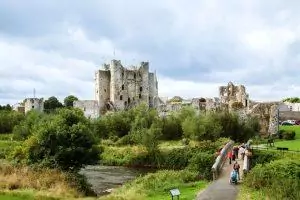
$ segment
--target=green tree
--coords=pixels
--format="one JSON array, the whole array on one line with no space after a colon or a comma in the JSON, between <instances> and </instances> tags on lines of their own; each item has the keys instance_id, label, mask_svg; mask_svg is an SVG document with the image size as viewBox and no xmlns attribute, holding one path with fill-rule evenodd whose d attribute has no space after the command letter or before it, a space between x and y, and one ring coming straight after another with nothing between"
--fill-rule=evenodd
<instances>
[{"instance_id":1,"label":"green tree","mask_svg":"<svg viewBox=\"0 0 300 200\"><path fill-rule=\"evenodd\" d=\"M0 110L4 110L11 111L12 109L11 105L10 104L6 104L8 105L2 106L0 104Z\"/></svg>"},{"instance_id":2,"label":"green tree","mask_svg":"<svg viewBox=\"0 0 300 200\"><path fill-rule=\"evenodd\" d=\"M64 106L67 107L73 107L73 102L78 100L78 98L73 95L68 95L70 96L65 97L64 102Z\"/></svg>"},{"instance_id":3,"label":"green tree","mask_svg":"<svg viewBox=\"0 0 300 200\"><path fill-rule=\"evenodd\" d=\"M209 112L199 118L198 125L199 126L198 130L195 134L195 138L198 140L209 140L214 141L218 138L220 137L222 129L223 128L219 121L217 117L218 115L218 114L213 112Z\"/></svg>"},{"instance_id":4,"label":"green tree","mask_svg":"<svg viewBox=\"0 0 300 200\"><path fill-rule=\"evenodd\" d=\"M63 170L76 172L87 164L96 164L100 158L101 149L97 146L98 142L92 131L88 120L84 116L83 112L78 109L60 109L57 114L51 116L52 120L46 120L39 124L34 131L33 135L25 141L22 149L18 149L14 154L16 159L23 160L28 164L40 164L40 165L52 168L58 168Z\"/></svg>"},{"instance_id":5,"label":"green tree","mask_svg":"<svg viewBox=\"0 0 300 200\"><path fill-rule=\"evenodd\" d=\"M62 108L63 106L63 104L54 96L49 97L46 101L45 99L44 106L45 112L47 112L48 113L53 111L58 108Z\"/></svg>"},{"instance_id":6,"label":"green tree","mask_svg":"<svg viewBox=\"0 0 300 200\"><path fill-rule=\"evenodd\" d=\"M12 132L14 127L20 123L24 118L24 115L20 113L15 111L11 111L6 109L2 110L0 110L0 133L10 133Z\"/></svg>"},{"instance_id":7,"label":"green tree","mask_svg":"<svg viewBox=\"0 0 300 200\"><path fill-rule=\"evenodd\" d=\"M32 134L36 127L39 123L47 118L48 117L44 114L35 110L32 110L27 113L26 114L25 119L20 122L22 123L17 124L13 129L13 135L14 139L19 140L24 140L28 138Z\"/></svg>"}]
</instances>

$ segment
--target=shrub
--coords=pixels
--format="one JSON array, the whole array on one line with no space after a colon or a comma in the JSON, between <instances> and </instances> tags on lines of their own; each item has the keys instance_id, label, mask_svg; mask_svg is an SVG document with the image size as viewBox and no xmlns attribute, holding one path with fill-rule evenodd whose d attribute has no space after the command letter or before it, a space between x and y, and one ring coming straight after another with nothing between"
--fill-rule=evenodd
<instances>
[{"instance_id":1,"label":"shrub","mask_svg":"<svg viewBox=\"0 0 300 200\"><path fill-rule=\"evenodd\" d=\"M15 111L1 110L0 111L0 134L3 133L10 133L12 132L14 127L20 123L24 118L24 115L20 113Z\"/></svg>"},{"instance_id":2,"label":"shrub","mask_svg":"<svg viewBox=\"0 0 300 200\"><path fill-rule=\"evenodd\" d=\"M28 138L32 133L35 128L38 124L39 123L45 119L47 117L42 113L32 110L26 114L25 118L21 123L14 127L13 131L13 135L14 139L19 140L24 140Z\"/></svg>"},{"instance_id":3,"label":"shrub","mask_svg":"<svg viewBox=\"0 0 300 200\"><path fill-rule=\"evenodd\" d=\"M196 153L189 161L189 163L187 169L194 171L196 171L199 173L200 177L209 180L213 179L212 178L211 168L214 163L215 159L214 160L214 155L206 153L200 152L198 153Z\"/></svg>"},{"instance_id":4,"label":"shrub","mask_svg":"<svg viewBox=\"0 0 300 200\"><path fill-rule=\"evenodd\" d=\"M251 162L251 167L253 167L257 165L258 164L265 164L270 162L281 158L280 154L276 152L268 151L263 151L255 150L252 157Z\"/></svg>"},{"instance_id":5,"label":"shrub","mask_svg":"<svg viewBox=\"0 0 300 200\"><path fill-rule=\"evenodd\" d=\"M245 185L257 189L262 189L268 193L272 199L289 199L293 200L300 199L300 162L299 160L281 159L282 160L271 161L273 162L263 165L258 163L247 175L244 181Z\"/></svg>"},{"instance_id":6,"label":"shrub","mask_svg":"<svg viewBox=\"0 0 300 200\"><path fill-rule=\"evenodd\" d=\"M295 131L291 130L284 130L286 131L282 132L282 138L286 140L294 140L295 138L295 134L296 136Z\"/></svg>"},{"instance_id":7,"label":"shrub","mask_svg":"<svg viewBox=\"0 0 300 200\"><path fill-rule=\"evenodd\" d=\"M101 149L97 146L98 142L90 130L89 121L84 116L82 111L77 109L61 109L57 115L53 115L51 119L38 124L32 136L24 142L22 148L16 150L14 157L20 161L24 160L28 164L36 164L52 168L58 168L64 170L68 170L77 171L85 165L88 164L94 164L98 162L101 151Z\"/></svg>"}]
</instances>

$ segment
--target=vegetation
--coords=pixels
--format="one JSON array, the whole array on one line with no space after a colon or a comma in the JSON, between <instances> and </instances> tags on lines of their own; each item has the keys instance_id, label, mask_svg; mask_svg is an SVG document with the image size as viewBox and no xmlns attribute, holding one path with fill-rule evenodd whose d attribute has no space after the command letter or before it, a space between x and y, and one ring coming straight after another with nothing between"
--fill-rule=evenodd
<instances>
[{"instance_id":1,"label":"vegetation","mask_svg":"<svg viewBox=\"0 0 300 200\"><path fill-rule=\"evenodd\" d=\"M2 111L0 108L0 134L3 133L11 133L14 127L15 126L19 124L24 118L24 116L20 113L14 111L3 109Z\"/></svg>"},{"instance_id":2,"label":"vegetation","mask_svg":"<svg viewBox=\"0 0 300 200\"><path fill-rule=\"evenodd\" d=\"M118 198L113 196L129 194L122 190L127 190L141 199L162 199L171 187L180 187L180 191L186 191L181 198L191 199L199 189L203 188L211 178L210 170L215 158L215 153L229 138L244 142L257 133L258 122L253 117L245 121L238 118L237 114L231 113L226 111L217 113L210 112L198 114L190 107L183 108L180 112L176 112L164 117L160 117L156 110L149 109L146 105L141 105L133 109L110 114L92 121L85 118L82 111L69 107L76 98L68 96L65 100L65 109L56 97L51 97L45 102L46 114L33 111L27 113L12 126L12 133L0 140L0 156L15 164L11 169L23 171L34 170L44 176L41 172L55 170L67 177L66 182L69 186L81 194L89 194L89 187L85 179L77 174L78 170L86 165L100 163L108 165L118 165L134 167L151 167L163 170L140 178L119 189L107 198ZM27 188L46 192L49 190L21 183L14 190L18 191ZM153 187L155 181L161 182L165 187ZM9 182L5 182L5 189L11 191L7 186ZM28 177L23 180L30 179L31 175L27 173ZM14 111L5 111L7 115ZM2 195L10 195L13 193L6 193ZM71 196L76 197L74 192ZM40 179L36 181L44 181Z\"/></svg>"},{"instance_id":3,"label":"vegetation","mask_svg":"<svg viewBox=\"0 0 300 200\"><path fill-rule=\"evenodd\" d=\"M13 154L13 158L20 162L28 164L41 164L42 166L59 169L67 171L77 171L85 165L88 164L96 164L99 160L100 148L96 146L98 142L94 136L91 129L90 130L89 122L80 110L74 109L62 109L55 115L50 116L48 120L43 120L35 126L30 137L24 141L23 145L17 148Z\"/></svg>"},{"instance_id":4,"label":"vegetation","mask_svg":"<svg viewBox=\"0 0 300 200\"><path fill-rule=\"evenodd\" d=\"M196 172L186 171L185 170L179 171L168 170L165 170L154 173L149 173L148 175L139 178L119 189L107 196L100 198L102 200L121 200L119 199L128 200L147 200L166 199L170 198L169 190L176 188L180 188L181 194L180 199L185 200L195 199L197 192L204 188L208 183L205 181L200 181L198 176Z\"/></svg>"},{"instance_id":5,"label":"vegetation","mask_svg":"<svg viewBox=\"0 0 300 200\"><path fill-rule=\"evenodd\" d=\"M45 112L50 113L54 111L54 110L58 108L62 108L63 106L63 104L54 96L49 97L46 101L45 99L44 106Z\"/></svg>"},{"instance_id":6,"label":"vegetation","mask_svg":"<svg viewBox=\"0 0 300 200\"><path fill-rule=\"evenodd\" d=\"M66 107L70 107L68 108L73 107L73 102L78 100L78 98L73 95L71 95L67 96L64 100L64 106Z\"/></svg>"},{"instance_id":7,"label":"vegetation","mask_svg":"<svg viewBox=\"0 0 300 200\"><path fill-rule=\"evenodd\" d=\"M244 181L245 186L255 189L259 189L265 192L272 199L288 199L293 200L300 199L300 164L299 160L283 159L273 161L264 165L260 164L256 165L250 172L246 177Z\"/></svg>"},{"instance_id":8,"label":"vegetation","mask_svg":"<svg viewBox=\"0 0 300 200\"><path fill-rule=\"evenodd\" d=\"M286 98L281 101L285 102L296 103L300 103L300 98L298 97L288 97L290 98Z\"/></svg>"}]
</instances>

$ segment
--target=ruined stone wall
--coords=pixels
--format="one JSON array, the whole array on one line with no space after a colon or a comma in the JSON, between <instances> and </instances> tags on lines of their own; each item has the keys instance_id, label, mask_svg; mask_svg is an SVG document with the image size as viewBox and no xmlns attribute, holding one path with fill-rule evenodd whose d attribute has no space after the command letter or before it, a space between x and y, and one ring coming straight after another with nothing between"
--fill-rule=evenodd
<instances>
[{"instance_id":1,"label":"ruined stone wall","mask_svg":"<svg viewBox=\"0 0 300 200\"><path fill-rule=\"evenodd\" d=\"M111 78L110 71L101 70L97 70L95 74L95 100L98 101L99 105L99 106L103 111L106 107L106 105L110 98L110 80Z\"/></svg>"},{"instance_id":2,"label":"ruined stone wall","mask_svg":"<svg viewBox=\"0 0 300 200\"><path fill-rule=\"evenodd\" d=\"M35 110L41 112L45 111L44 110L44 102L43 98L28 98L26 99L25 99L24 103L24 107L25 113L26 113L31 110Z\"/></svg>"},{"instance_id":3,"label":"ruined stone wall","mask_svg":"<svg viewBox=\"0 0 300 200\"><path fill-rule=\"evenodd\" d=\"M141 62L140 69L141 74L142 78L142 80L141 84L142 90L140 94L141 94L141 102L145 102L148 106L149 104L149 88L150 90L149 85L149 63L147 62Z\"/></svg>"},{"instance_id":4,"label":"ruined stone wall","mask_svg":"<svg viewBox=\"0 0 300 200\"><path fill-rule=\"evenodd\" d=\"M259 103L253 106L252 110L249 110L249 114L253 116L257 116L259 119L260 124L261 128L260 133L263 135L276 134L278 130L278 121L279 123L278 114L278 105L279 104L271 102L273 103Z\"/></svg>"},{"instance_id":5,"label":"ruined stone wall","mask_svg":"<svg viewBox=\"0 0 300 200\"><path fill-rule=\"evenodd\" d=\"M227 86L220 86L219 89L220 103L229 108L230 109L233 103L238 102L242 103L244 108L249 106L249 97L244 86L242 85L236 86L231 82L229 82Z\"/></svg>"},{"instance_id":6,"label":"ruined stone wall","mask_svg":"<svg viewBox=\"0 0 300 200\"><path fill-rule=\"evenodd\" d=\"M77 100L79 101L74 101L73 106L73 107L81 109L83 111L86 118L95 119L97 119L100 115L100 108L98 102L95 100Z\"/></svg>"},{"instance_id":7,"label":"ruined stone wall","mask_svg":"<svg viewBox=\"0 0 300 200\"><path fill-rule=\"evenodd\" d=\"M122 89L124 72L123 67L121 64L121 62L117 60L113 60L111 61L110 70L111 74L110 95L110 101L112 101L114 105L117 109L124 109L123 97L123 93Z\"/></svg>"},{"instance_id":8,"label":"ruined stone wall","mask_svg":"<svg viewBox=\"0 0 300 200\"><path fill-rule=\"evenodd\" d=\"M155 73L149 73L149 84L148 82L149 88L149 106L151 107L155 107L155 108L157 107L159 102L157 101L159 101L158 96L158 85L156 75Z\"/></svg>"}]
</instances>

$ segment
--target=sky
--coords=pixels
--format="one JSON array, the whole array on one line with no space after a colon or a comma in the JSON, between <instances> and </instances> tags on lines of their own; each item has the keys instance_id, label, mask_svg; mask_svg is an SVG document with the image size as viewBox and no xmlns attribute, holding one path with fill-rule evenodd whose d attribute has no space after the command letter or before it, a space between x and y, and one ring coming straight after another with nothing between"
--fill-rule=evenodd
<instances>
[{"instance_id":1,"label":"sky","mask_svg":"<svg viewBox=\"0 0 300 200\"><path fill-rule=\"evenodd\" d=\"M121 60L124 65L134 65L144 61L150 61L150 71L156 71L159 83L159 95L163 97L181 96L185 98L200 97L218 97L218 87L231 81L236 85L244 84L251 100L262 101L271 101L293 96L300 96L300 15L298 11L300 1L290 0L188 0L153 0L149 1L133 0L66 0L62 1L58 0L1 0L0 8L0 104L14 104L32 96L35 87L36 97L44 97L57 96L60 100L71 94L81 99L94 99L94 73L104 63L114 59Z\"/></svg>"}]
</instances>

